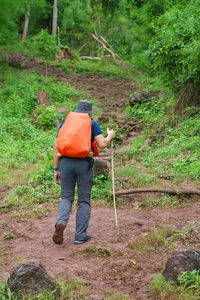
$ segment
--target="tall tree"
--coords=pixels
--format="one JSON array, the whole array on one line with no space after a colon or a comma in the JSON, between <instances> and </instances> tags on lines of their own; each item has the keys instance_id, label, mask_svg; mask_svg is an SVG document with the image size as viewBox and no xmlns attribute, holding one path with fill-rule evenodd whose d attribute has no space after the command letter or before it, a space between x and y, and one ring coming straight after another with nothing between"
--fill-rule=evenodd
<instances>
[{"instance_id":1,"label":"tall tree","mask_svg":"<svg viewBox=\"0 0 200 300\"><path fill-rule=\"evenodd\" d=\"M58 7L57 9L57 0L54 0L53 7L53 15L52 30L52 34L54 38L56 37L57 25Z\"/></svg>"},{"instance_id":2,"label":"tall tree","mask_svg":"<svg viewBox=\"0 0 200 300\"><path fill-rule=\"evenodd\" d=\"M39 8L41 12L45 7L46 5L46 1L44 0L23 0L22 2L21 0L21 5L23 13L25 12L25 19L23 31L22 37L22 41L23 43L26 39L29 28L29 24L34 23L34 20L36 19L36 15L35 14L34 9ZM31 13L32 14L30 16L30 11ZM32 18L31 20L31 16L32 15ZM38 24L37 25L38 27Z\"/></svg>"},{"instance_id":3,"label":"tall tree","mask_svg":"<svg viewBox=\"0 0 200 300\"><path fill-rule=\"evenodd\" d=\"M28 4L26 13L25 17L25 21L23 33L22 38L22 42L23 42L25 41L27 36L29 23L30 9L30 4L29 6Z\"/></svg>"}]
</instances>

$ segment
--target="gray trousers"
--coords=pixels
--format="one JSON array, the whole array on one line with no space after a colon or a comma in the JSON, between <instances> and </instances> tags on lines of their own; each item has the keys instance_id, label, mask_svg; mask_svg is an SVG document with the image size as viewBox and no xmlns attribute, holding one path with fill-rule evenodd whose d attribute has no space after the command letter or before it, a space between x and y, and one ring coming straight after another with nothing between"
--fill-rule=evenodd
<instances>
[{"instance_id":1,"label":"gray trousers","mask_svg":"<svg viewBox=\"0 0 200 300\"><path fill-rule=\"evenodd\" d=\"M72 207L73 201L74 201L75 185L77 182L78 190L78 205L76 215L76 225L75 240L84 240L86 236L86 232L89 222L91 210L90 201L90 197L92 185L92 168L88 168L88 161L83 159L77 158L62 157L60 160L60 165L61 187L61 198L58 210L58 216L56 220L56 224L60 222L67 225Z\"/></svg>"}]
</instances>

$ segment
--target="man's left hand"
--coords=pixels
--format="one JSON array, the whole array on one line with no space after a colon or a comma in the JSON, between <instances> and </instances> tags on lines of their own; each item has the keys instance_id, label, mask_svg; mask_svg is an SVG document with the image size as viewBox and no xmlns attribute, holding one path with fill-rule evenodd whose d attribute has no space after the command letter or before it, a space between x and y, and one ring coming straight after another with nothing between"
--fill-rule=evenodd
<instances>
[{"instance_id":1,"label":"man's left hand","mask_svg":"<svg viewBox=\"0 0 200 300\"><path fill-rule=\"evenodd\" d=\"M54 171L54 180L56 184L61 185L60 180L60 172L58 171Z\"/></svg>"}]
</instances>

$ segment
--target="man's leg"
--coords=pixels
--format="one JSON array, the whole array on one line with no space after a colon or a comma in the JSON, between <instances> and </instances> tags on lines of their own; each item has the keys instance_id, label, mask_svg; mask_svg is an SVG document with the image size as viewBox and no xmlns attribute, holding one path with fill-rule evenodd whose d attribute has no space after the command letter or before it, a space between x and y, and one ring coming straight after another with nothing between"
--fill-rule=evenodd
<instances>
[{"instance_id":1,"label":"man's leg","mask_svg":"<svg viewBox=\"0 0 200 300\"><path fill-rule=\"evenodd\" d=\"M88 169L88 162L85 160L81 160L77 169L76 168L77 175L77 179L76 177L78 188L78 206L76 216L76 225L75 242L78 241L84 241L90 237L86 236L86 232L89 222L91 210L90 201L90 197L92 185L92 168Z\"/></svg>"},{"instance_id":2,"label":"man's leg","mask_svg":"<svg viewBox=\"0 0 200 300\"><path fill-rule=\"evenodd\" d=\"M62 158L60 162L60 166L61 186L61 198L58 210L58 215L56 220L55 231L53 237L53 239L54 243L58 244L62 244L63 240L63 233L66 226L68 222L72 207L72 206L74 199L75 179L75 175L73 165L73 159L67 158Z\"/></svg>"}]
</instances>

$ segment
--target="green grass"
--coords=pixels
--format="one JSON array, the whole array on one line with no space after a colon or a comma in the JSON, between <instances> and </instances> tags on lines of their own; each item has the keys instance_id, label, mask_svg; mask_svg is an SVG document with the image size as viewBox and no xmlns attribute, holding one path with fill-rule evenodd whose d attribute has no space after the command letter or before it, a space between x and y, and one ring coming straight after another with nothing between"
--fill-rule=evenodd
<instances>
[{"instance_id":1,"label":"green grass","mask_svg":"<svg viewBox=\"0 0 200 300\"><path fill-rule=\"evenodd\" d=\"M127 295L120 292L114 291L109 291L105 294L107 294L107 296L105 296L105 300L130 300L133 298L131 298Z\"/></svg>"},{"instance_id":2,"label":"green grass","mask_svg":"<svg viewBox=\"0 0 200 300\"><path fill-rule=\"evenodd\" d=\"M93 176L93 183L91 195L92 195L92 199L95 201L100 200L102 204L103 203L110 203L112 200L112 183L110 175L106 174L105 175L101 174L103 175L97 175Z\"/></svg>"},{"instance_id":3,"label":"green grass","mask_svg":"<svg viewBox=\"0 0 200 300\"><path fill-rule=\"evenodd\" d=\"M97 257L106 258L111 256L112 257L114 256L114 252L108 248L107 247L103 247L94 245L90 245L86 247L83 251L84 254L87 255L93 255Z\"/></svg>"},{"instance_id":4,"label":"green grass","mask_svg":"<svg viewBox=\"0 0 200 300\"><path fill-rule=\"evenodd\" d=\"M199 284L196 285L194 284L199 282L195 280L193 275L191 271L187 273L187 278L186 276L182 276L183 279L180 286L178 286L172 281L166 281L162 275L160 274L156 275L150 284L150 288L151 294L155 297L159 299L168 300L168 299L173 300L196 300L200 299L200 291ZM190 288L185 288L185 282L186 284L191 283Z\"/></svg>"},{"instance_id":5,"label":"green grass","mask_svg":"<svg viewBox=\"0 0 200 300\"><path fill-rule=\"evenodd\" d=\"M191 204L190 200L181 195L179 196L174 196L166 194L158 194L157 197L153 195L149 194L150 195L146 195L140 207L141 209L143 208L147 209L155 207L167 208L174 207L183 207L187 206Z\"/></svg>"},{"instance_id":6,"label":"green grass","mask_svg":"<svg viewBox=\"0 0 200 300\"><path fill-rule=\"evenodd\" d=\"M65 70L68 72L73 73L87 74L87 73L91 74L95 74L102 75L107 77L120 78L127 78L133 79L135 74L134 73L130 65L128 64L123 66L119 63L121 62L115 63L111 60L93 61L83 61L76 59L78 60L68 60L64 63L55 63L55 64L60 66Z\"/></svg>"},{"instance_id":7,"label":"green grass","mask_svg":"<svg viewBox=\"0 0 200 300\"><path fill-rule=\"evenodd\" d=\"M134 167L135 164L130 163L124 167L116 167L115 170L115 174L116 178L120 178L120 180L124 180L124 186L126 183L126 188L133 188L133 186L141 187L145 187L147 185L154 185L158 182L156 176L153 174L151 174L145 173L146 170Z\"/></svg>"},{"instance_id":8,"label":"green grass","mask_svg":"<svg viewBox=\"0 0 200 300\"><path fill-rule=\"evenodd\" d=\"M187 115L187 110L179 119L173 116L173 101L162 96L158 101L148 101L140 104L136 104L132 107L128 106L126 109L127 118L131 120L143 120L143 135L136 138L132 143L126 153L128 159L134 159L134 161L139 162L145 167L152 170L156 176L163 177L167 177L174 180L199 180L200 176L200 165L199 161L200 155L200 147L199 149L200 138L198 133L200 128L200 113L198 108L196 108L195 113ZM150 140L147 147L143 146L147 136Z\"/></svg>"},{"instance_id":9,"label":"green grass","mask_svg":"<svg viewBox=\"0 0 200 300\"><path fill-rule=\"evenodd\" d=\"M154 251L158 251L164 246L166 246L166 241L174 234L175 230L175 228L171 226L161 226L156 228L152 228L150 232L144 236L140 237L133 241L129 241L128 244L129 248L134 250L138 252L141 255L147 255Z\"/></svg>"},{"instance_id":10,"label":"green grass","mask_svg":"<svg viewBox=\"0 0 200 300\"><path fill-rule=\"evenodd\" d=\"M186 226L179 229L174 226L170 225L162 225L151 228L149 232L145 233L144 235L138 236L136 240L130 241L128 243L128 248L132 249L142 256L150 255L155 252L164 254L168 254L171 250L179 248L194 247L195 244L198 244L198 238L199 226L200 226L199 222L188 221Z\"/></svg>"},{"instance_id":11,"label":"green grass","mask_svg":"<svg viewBox=\"0 0 200 300\"><path fill-rule=\"evenodd\" d=\"M75 278L68 277L64 283L61 283L61 299L67 299L65 300L76 299L85 300L89 294L89 291L85 283L81 282Z\"/></svg>"},{"instance_id":12,"label":"green grass","mask_svg":"<svg viewBox=\"0 0 200 300\"><path fill-rule=\"evenodd\" d=\"M131 159L142 164L142 166L153 171L155 175L160 177L169 178L175 181L180 180L198 181L200 177L200 166L199 162L200 152L199 148L200 138L198 133L200 128L200 111L198 107L189 107L183 112L181 117L174 115L174 109L176 102L175 96L170 88L164 85L159 78L141 77L139 81L145 90L154 89L158 88L167 92L157 100L145 101L141 103L135 103L134 107L128 106L126 108L126 116L128 120L142 120L143 124L143 135L136 138L132 143L126 153L128 159ZM143 146L148 137L150 141L146 147Z\"/></svg>"}]
</instances>

